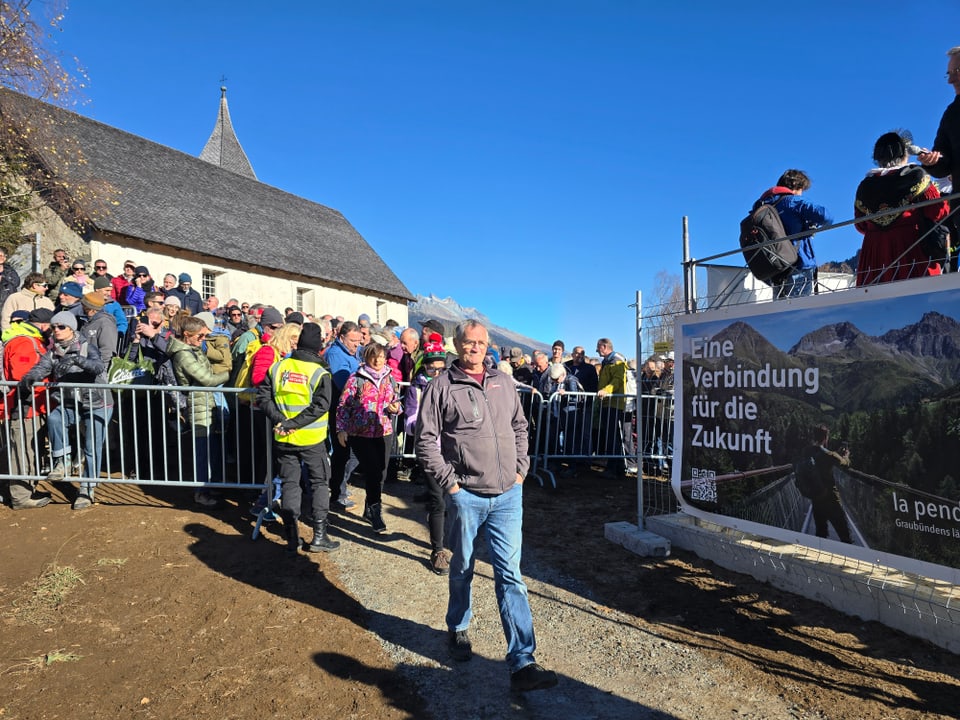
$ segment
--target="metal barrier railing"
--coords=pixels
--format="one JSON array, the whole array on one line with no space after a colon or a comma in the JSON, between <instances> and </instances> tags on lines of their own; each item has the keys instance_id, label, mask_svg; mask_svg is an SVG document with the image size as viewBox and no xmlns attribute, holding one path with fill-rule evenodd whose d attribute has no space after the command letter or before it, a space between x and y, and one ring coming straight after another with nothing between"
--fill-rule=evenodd
<instances>
[{"instance_id":1,"label":"metal barrier railing","mask_svg":"<svg viewBox=\"0 0 960 720\"><path fill-rule=\"evenodd\" d=\"M562 477L574 474L587 463L606 462L608 469L662 477L669 475L673 452L673 394L641 395L638 412L635 396L619 394L598 398L594 392L556 392L544 403L543 420L545 429L537 449L537 461L542 464L542 471L555 488L557 473L549 467L552 460L556 464L563 463L567 466L558 474Z\"/></svg>"},{"instance_id":2,"label":"metal barrier railing","mask_svg":"<svg viewBox=\"0 0 960 720\"><path fill-rule=\"evenodd\" d=\"M174 484L182 487L262 488L272 465L272 446L266 419L238 398L242 389L151 385L62 384L34 386L39 390L23 404L10 391L17 384L3 380L2 408L4 421L0 427L0 440L4 448L0 478L10 480L42 480L62 464L63 479L85 483L105 482L150 485Z\"/></svg>"},{"instance_id":3,"label":"metal barrier railing","mask_svg":"<svg viewBox=\"0 0 960 720\"><path fill-rule=\"evenodd\" d=\"M62 462L64 480L85 484L116 483L261 490L272 478L272 435L265 415L240 399L241 388L143 385L69 384L39 384L25 402L18 399L14 382L0 381L3 421L0 425L0 480L43 481ZM634 469L639 456L641 468L666 468L672 456L673 395L640 397L640 413L628 409L632 395L608 395L602 399L589 392L556 393L547 400L533 387L516 386L529 425L531 476L556 488L558 465L567 464L564 473L573 473L586 462L622 463L623 471ZM395 440L393 458L414 461L413 447L403 431L403 415L394 418Z\"/></svg>"}]
</instances>

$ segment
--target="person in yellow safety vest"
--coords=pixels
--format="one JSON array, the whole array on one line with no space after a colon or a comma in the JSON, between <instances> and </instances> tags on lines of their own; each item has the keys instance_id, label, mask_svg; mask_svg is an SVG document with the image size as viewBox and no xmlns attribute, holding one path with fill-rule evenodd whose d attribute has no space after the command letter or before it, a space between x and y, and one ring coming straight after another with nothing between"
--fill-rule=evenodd
<instances>
[{"instance_id":1,"label":"person in yellow safety vest","mask_svg":"<svg viewBox=\"0 0 960 720\"><path fill-rule=\"evenodd\" d=\"M327 437L332 381L330 373L323 367L319 353L323 345L323 332L317 324L306 323L290 356L275 363L257 389L257 405L266 415L273 428L275 453L282 483L281 514L288 551L296 554L301 546L298 525L302 501L301 480L301 462L307 469L312 490L313 538L305 548L309 552L329 552L338 549L341 543L328 538L330 461L325 442Z\"/></svg>"}]
</instances>

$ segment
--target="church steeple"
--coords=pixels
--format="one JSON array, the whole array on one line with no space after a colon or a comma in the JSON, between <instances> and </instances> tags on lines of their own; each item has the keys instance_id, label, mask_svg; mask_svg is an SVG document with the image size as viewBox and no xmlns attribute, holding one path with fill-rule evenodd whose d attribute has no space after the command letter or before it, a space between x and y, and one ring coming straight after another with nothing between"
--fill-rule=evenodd
<instances>
[{"instance_id":1,"label":"church steeple","mask_svg":"<svg viewBox=\"0 0 960 720\"><path fill-rule=\"evenodd\" d=\"M249 161L238 140L232 125L226 98L226 86L221 86L221 97L218 115L214 129L199 157L203 160L240 175L256 180L256 176Z\"/></svg>"}]
</instances>

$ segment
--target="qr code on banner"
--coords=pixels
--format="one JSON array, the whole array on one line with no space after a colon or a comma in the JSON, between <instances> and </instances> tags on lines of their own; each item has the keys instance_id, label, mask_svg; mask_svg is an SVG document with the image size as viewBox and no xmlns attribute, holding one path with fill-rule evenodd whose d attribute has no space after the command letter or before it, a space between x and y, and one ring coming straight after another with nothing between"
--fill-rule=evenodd
<instances>
[{"instance_id":1,"label":"qr code on banner","mask_svg":"<svg viewBox=\"0 0 960 720\"><path fill-rule=\"evenodd\" d=\"M691 490L691 500L696 500L717 503L717 498L716 475L715 471L711 470L692 468L692 476L693 482Z\"/></svg>"}]
</instances>

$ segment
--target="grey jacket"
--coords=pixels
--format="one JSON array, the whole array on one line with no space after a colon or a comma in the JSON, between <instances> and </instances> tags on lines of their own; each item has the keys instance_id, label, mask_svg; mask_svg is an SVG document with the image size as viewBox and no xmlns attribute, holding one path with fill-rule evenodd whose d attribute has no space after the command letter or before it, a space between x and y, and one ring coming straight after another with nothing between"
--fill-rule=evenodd
<instances>
[{"instance_id":1,"label":"grey jacket","mask_svg":"<svg viewBox=\"0 0 960 720\"><path fill-rule=\"evenodd\" d=\"M77 333L92 345L96 346L101 359L106 367L109 367L110 361L117 353L118 343L118 331L115 318L110 313L100 310L86 320ZM97 382L106 382L106 375Z\"/></svg>"},{"instance_id":2,"label":"grey jacket","mask_svg":"<svg viewBox=\"0 0 960 720\"><path fill-rule=\"evenodd\" d=\"M495 495L502 494L514 486L517 473L525 477L529 467L528 444L528 429L513 379L498 370L486 369L482 387L460 369L459 362L455 362L448 371L430 382L423 393L417 424L415 452L426 474L434 478L442 488L448 489L455 483L472 492Z\"/></svg>"}]
</instances>

